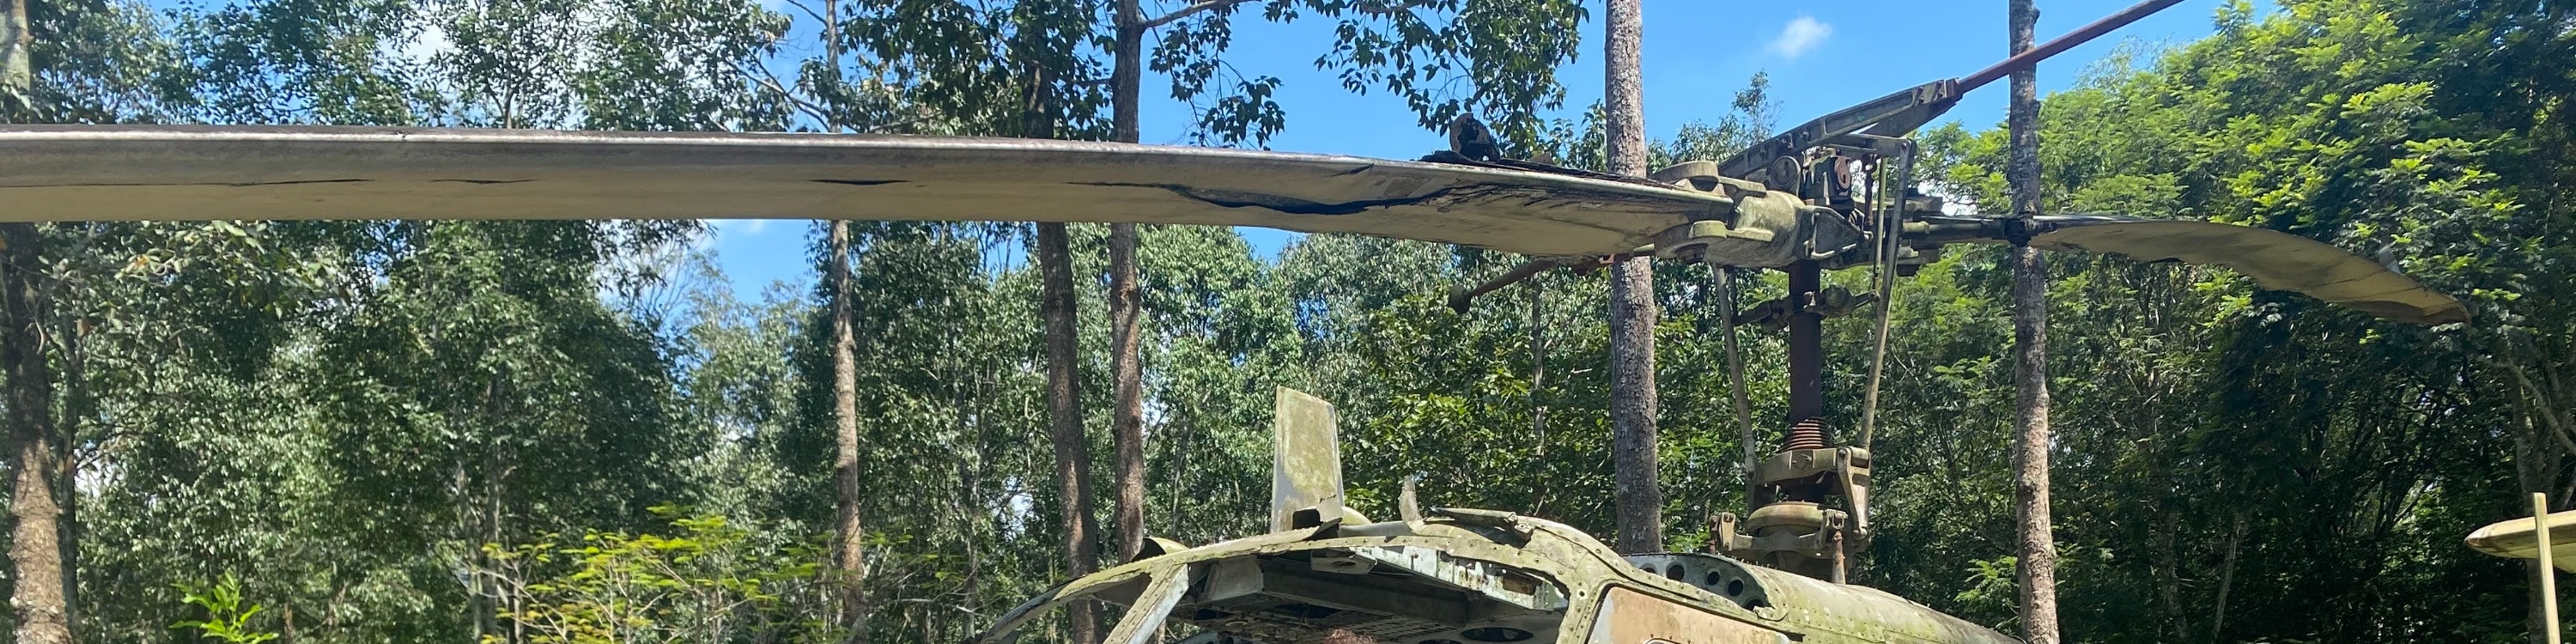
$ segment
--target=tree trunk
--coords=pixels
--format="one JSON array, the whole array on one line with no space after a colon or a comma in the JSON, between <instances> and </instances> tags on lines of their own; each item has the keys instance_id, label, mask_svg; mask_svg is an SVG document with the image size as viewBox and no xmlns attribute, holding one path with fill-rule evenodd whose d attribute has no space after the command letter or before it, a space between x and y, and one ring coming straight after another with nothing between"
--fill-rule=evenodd
<instances>
[{"instance_id":1,"label":"tree trunk","mask_svg":"<svg viewBox=\"0 0 2576 644\"><path fill-rule=\"evenodd\" d=\"M1109 225L1111 360L1114 400L1112 422L1116 473L1115 515L1118 562L1132 559L1140 550L1147 533L1144 513L1146 468L1143 423L1140 328L1141 314L1140 276L1136 261L1138 234L1136 224L1121 223ZM1119 142L1140 142L1139 113L1143 21L1139 0L1119 0L1116 17L1115 64L1113 71L1113 138Z\"/></svg>"},{"instance_id":2,"label":"tree trunk","mask_svg":"<svg viewBox=\"0 0 2576 644\"><path fill-rule=\"evenodd\" d=\"M2029 644L2057 644L2060 640L2055 591L2053 533L2050 511L2049 428L2046 358L2046 288L2044 267L2038 249L2017 242L2012 249L2015 344L2015 379L2019 385L2016 446L2016 487L2021 621ZM2011 98L2008 120L2010 154L2007 175L2012 187L2012 213L2026 221L2038 215L2040 197L2035 70L2026 68L2011 75ZM2037 13L2032 0L2010 0L2010 48L2016 54L2031 48Z\"/></svg>"},{"instance_id":3,"label":"tree trunk","mask_svg":"<svg viewBox=\"0 0 2576 644\"><path fill-rule=\"evenodd\" d=\"M29 0L0 0L0 7L5 7L5 11L0 11L0 115L16 120L32 99L32 35L27 11Z\"/></svg>"},{"instance_id":4,"label":"tree trunk","mask_svg":"<svg viewBox=\"0 0 2576 644\"><path fill-rule=\"evenodd\" d=\"M1534 277L1524 283L1527 305L1527 348L1531 365L1528 399L1534 448L1530 463L1530 481L1544 480L1547 470L1547 431L1549 410L1545 396L1547 372L1547 347L1544 322L1544 283ZM1543 516L1547 506L1549 485L1537 485L1532 487L1534 497L1530 504L1529 514Z\"/></svg>"},{"instance_id":5,"label":"tree trunk","mask_svg":"<svg viewBox=\"0 0 2576 644\"><path fill-rule=\"evenodd\" d=\"M2556 493L2557 474L2567 455L2558 442L2558 418L2547 417L2553 413L2549 405L2531 403L2546 394L2526 386L2520 388L2525 398L2519 431L2512 433L2515 448L2514 459L2518 486L2523 496L2536 492ZM2529 590L2526 596L2528 637L2535 644L2546 644L2547 627L2542 604L2548 600L2540 585L2540 577L2551 570L2534 559L2526 567L2526 580ZM2508 371L2520 371L2519 365L2507 362Z\"/></svg>"},{"instance_id":6,"label":"tree trunk","mask_svg":"<svg viewBox=\"0 0 2576 644\"><path fill-rule=\"evenodd\" d=\"M42 317L48 307L40 282L42 239L35 223L0 223L0 257L6 260L0 267L0 368L7 370L7 417L15 453L11 512L15 519L10 550L15 582L10 601L17 621L16 640L22 644L68 644L72 641L63 582L66 578L60 542L60 512L55 487L60 477L60 441L52 419L53 381L46 359ZM12 7L13 15L23 16L23 4Z\"/></svg>"},{"instance_id":7,"label":"tree trunk","mask_svg":"<svg viewBox=\"0 0 2576 644\"><path fill-rule=\"evenodd\" d=\"M492 573L488 554L477 548L465 558L469 576L463 585L468 592L467 614L472 620L471 641L480 642L497 632L489 616L495 613L495 604L485 589L486 577ZM477 538L482 515L468 508L474 501L476 488L470 477L469 459L457 458L449 464L449 485L457 510L453 527L456 540L470 543ZM483 399L488 401L490 397L488 385Z\"/></svg>"},{"instance_id":8,"label":"tree trunk","mask_svg":"<svg viewBox=\"0 0 2576 644\"><path fill-rule=\"evenodd\" d=\"M2509 345L2500 345L2489 353L2501 359L2495 361L2517 385L2519 421L2517 430L2511 433L2514 445L2513 459L2520 496L2540 491L2564 497L2558 486L2559 473L2570 454L2563 447L2561 434L2576 426L2551 400L2555 392L2538 384L2552 379L2535 378ZM2529 640L2535 644L2546 644L2548 632L2542 604L2549 600L2541 588L2540 579L2549 569L2534 560L2526 567L2527 597L2527 627Z\"/></svg>"},{"instance_id":9,"label":"tree trunk","mask_svg":"<svg viewBox=\"0 0 2576 644\"><path fill-rule=\"evenodd\" d=\"M503 458L499 451L500 440L492 440L485 445L485 460L482 523L479 539L483 544L499 544L506 543L502 537L504 516L503 508L505 489ZM499 619L497 608L507 607L507 599L501 577L506 566L495 556L487 552L482 558L484 588L480 591L488 600L486 609L477 613L478 618L486 621L486 632L499 632ZM504 415L496 413L486 417L496 423ZM518 620L511 620L514 627L519 624ZM513 644L525 641L513 638Z\"/></svg>"},{"instance_id":10,"label":"tree trunk","mask_svg":"<svg viewBox=\"0 0 2576 644\"><path fill-rule=\"evenodd\" d=\"M1663 551L1657 448L1655 365L1653 330L1657 316L1649 257L1619 260L1612 272L1610 312L1614 481L1617 523L1616 548L1624 554ZM1642 24L1640 0L1610 0L1608 5L1605 108L1609 170L1616 175L1645 176L1646 160L1640 58Z\"/></svg>"},{"instance_id":11,"label":"tree trunk","mask_svg":"<svg viewBox=\"0 0 2576 644\"><path fill-rule=\"evenodd\" d=\"M1060 514L1069 576L1078 577L1096 570L1095 527L1091 511L1090 462L1079 393L1077 315L1068 227L1062 223L1038 223L1036 263L1042 278L1041 311L1045 332L1049 434L1056 459ZM1034 58L1040 47L1038 30L1023 29L1021 49L1033 58L1023 62L1024 93L1021 133L1024 138L1054 138L1052 72ZM1078 602L1067 608L1069 639L1075 644L1091 644L1097 640L1097 616L1090 602Z\"/></svg>"},{"instance_id":12,"label":"tree trunk","mask_svg":"<svg viewBox=\"0 0 2576 644\"><path fill-rule=\"evenodd\" d=\"M1115 402L1113 421L1116 479L1115 520L1117 524L1117 555L1122 562L1135 557L1147 536L1144 512L1146 470L1143 419L1140 342L1141 298L1136 253L1138 242L1135 224L1114 224L1110 226L1109 248L1111 272L1109 300L1112 327L1111 362Z\"/></svg>"},{"instance_id":13,"label":"tree trunk","mask_svg":"<svg viewBox=\"0 0 2576 644\"><path fill-rule=\"evenodd\" d=\"M1038 228L1038 262L1042 280L1042 311L1046 332L1050 434L1057 463L1057 476L1069 577L1087 575L1096 568L1090 482L1088 443L1082 424L1083 418L1078 387L1076 307L1067 227L1059 223L1039 223ZM1088 606L1078 605L1068 609L1072 643L1089 644L1096 641L1096 616Z\"/></svg>"},{"instance_id":14,"label":"tree trunk","mask_svg":"<svg viewBox=\"0 0 2576 644\"><path fill-rule=\"evenodd\" d=\"M835 493L835 566L842 575L839 590L839 623L850 630L845 641L863 643L869 640L864 525L862 509L863 480L858 427L855 373L856 340L851 300L854 295L851 283L851 232L847 220L834 220L829 223L825 277L830 282L833 397L833 421L836 449L834 461ZM823 1L822 37L826 56L825 66L830 91L825 93L826 131L840 132L836 101L831 100L841 92L837 0Z\"/></svg>"},{"instance_id":15,"label":"tree trunk","mask_svg":"<svg viewBox=\"0 0 2576 644\"><path fill-rule=\"evenodd\" d=\"M2242 543L2248 529L2246 514L2241 510L2234 515L2229 538L2223 554L2219 579L2214 599L2209 641L2213 644L2222 641L2234 576L2238 566Z\"/></svg>"},{"instance_id":16,"label":"tree trunk","mask_svg":"<svg viewBox=\"0 0 2576 644\"><path fill-rule=\"evenodd\" d=\"M2190 631L2181 597L2177 542L2179 537L2181 513L2176 506L2180 500L2169 494L2165 501L2167 507L2161 510L2151 548L2156 569L2156 583L2167 631L2176 643L2188 641Z\"/></svg>"},{"instance_id":17,"label":"tree trunk","mask_svg":"<svg viewBox=\"0 0 2576 644\"><path fill-rule=\"evenodd\" d=\"M87 385L87 363L84 345L87 323L81 319L63 322L57 332L62 334L65 351L64 370L59 379L65 384L63 417L57 425L60 438L58 485L60 496L60 548L62 561L65 624L77 625L81 610L79 549L82 531L77 484L80 466L78 452L84 423L95 416L95 399Z\"/></svg>"},{"instance_id":18,"label":"tree trunk","mask_svg":"<svg viewBox=\"0 0 2576 644\"><path fill-rule=\"evenodd\" d=\"M1144 31L1140 0L1118 0L1115 17L1114 64L1112 71L1112 137L1115 141L1132 143L1140 141L1141 51Z\"/></svg>"},{"instance_id":19,"label":"tree trunk","mask_svg":"<svg viewBox=\"0 0 2576 644\"><path fill-rule=\"evenodd\" d=\"M2154 579L2162 610L2162 620L2173 643L2187 642L2190 637L2187 614L2182 598L2179 544L2181 536L2183 512L2181 506L2184 496L2175 482L2170 444L2173 440L2157 431L2150 431L2150 440L2154 441L2152 475L2163 486L2157 523L2149 545L2155 571ZM2150 426L2160 428L2160 422Z\"/></svg>"},{"instance_id":20,"label":"tree trunk","mask_svg":"<svg viewBox=\"0 0 2576 644\"><path fill-rule=\"evenodd\" d=\"M865 582L867 571L864 547L864 528L861 504L863 491L857 411L855 372L856 339L851 301L853 297L849 222L835 219L829 223L827 269L830 284L833 381L833 422L836 445L834 468L836 495L836 566L843 574L840 600L843 613L839 622L852 630L850 641L867 641Z\"/></svg>"}]
</instances>

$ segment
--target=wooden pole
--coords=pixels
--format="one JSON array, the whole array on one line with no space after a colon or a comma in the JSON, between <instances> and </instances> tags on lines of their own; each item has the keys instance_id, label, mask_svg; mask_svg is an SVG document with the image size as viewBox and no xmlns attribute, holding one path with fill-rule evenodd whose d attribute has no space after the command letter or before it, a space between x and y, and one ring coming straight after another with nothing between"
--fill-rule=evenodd
<instances>
[{"instance_id":1,"label":"wooden pole","mask_svg":"<svg viewBox=\"0 0 2576 644\"><path fill-rule=\"evenodd\" d=\"M2556 588L2552 535L2550 528L2547 494L2535 491L2531 496L2535 541L2537 545L2540 570L2539 583L2542 596L2541 607L2546 625L2546 644L2561 644L2562 640Z\"/></svg>"}]
</instances>

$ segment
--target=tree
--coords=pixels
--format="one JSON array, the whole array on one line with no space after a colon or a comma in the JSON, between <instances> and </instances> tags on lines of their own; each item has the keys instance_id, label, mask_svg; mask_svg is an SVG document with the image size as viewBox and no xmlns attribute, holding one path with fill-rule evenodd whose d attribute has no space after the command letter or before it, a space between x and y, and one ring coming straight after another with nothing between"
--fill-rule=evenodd
<instances>
[{"instance_id":1,"label":"tree","mask_svg":"<svg viewBox=\"0 0 2576 644\"><path fill-rule=\"evenodd\" d=\"M1138 229L1134 223L1119 223L1108 226L1110 364L1113 399L1111 413L1115 488L1113 522L1117 529L1115 552L1119 562L1133 558L1140 550L1146 537L1145 490L1144 400L1140 328L1142 306L1137 261ZM1112 13L1112 141L1135 144L1140 141L1142 54L1146 32L1153 27L1142 14L1141 0L1116 0ZM1169 22L1185 16L1175 13L1158 21Z\"/></svg>"},{"instance_id":2,"label":"tree","mask_svg":"<svg viewBox=\"0 0 2576 644\"><path fill-rule=\"evenodd\" d=\"M34 89L32 52L34 39L31 30L28 5L34 0L10 0L5 7L0 7L0 109L6 109L13 117L32 103Z\"/></svg>"},{"instance_id":3,"label":"tree","mask_svg":"<svg viewBox=\"0 0 2576 644\"><path fill-rule=\"evenodd\" d=\"M79 533L77 516L78 424L57 418L55 347L76 346L78 333L64 324L55 302L65 276L57 273L58 251L47 250L53 226L14 222L0 226L0 371L6 371L7 426L12 470L11 599L19 641L69 642L77 624ZM0 1L0 123L115 122L153 118L163 113L161 83L174 67L167 46L141 8L106 2L49 2L37 7L33 0ZM85 390L74 388L69 412L86 411ZM77 373L82 363L77 352L68 352L65 363Z\"/></svg>"},{"instance_id":4,"label":"tree","mask_svg":"<svg viewBox=\"0 0 2576 644\"><path fill-rule=\"evenodd\" d=\"M9 604L17 617L17 640L41 644L67 644L72 641L66 596L65 563L60 544L58 490L61 445L52 417L52 375L47 360L44 319L50 311L43 283L42 234L33 223L0 223L0 305L0 369L5 369L13 483L10 509L15 520L9 549L14 582ZM33 96L31 51L33 47L26 0L12 0L0 18L0 107L13 117L25 110Z\"/></svg>"},{"instance_id":5,"label":"tree","mask_svg":"<svg viewBox=\"0 0 2576 644\"><path fill-rule=\"evenodd\" d=\"M1050 442L1054 451L1060 527L1068 577L1079 577L1098 569L1097 526L1093 513L1090 444L1085 432L1080 387L1078 316L1070 233L1063 223L1037 223L1035 262L1042 282L1039 307L1045 330L1046 403ZM1024 74L1021 137L1054 139L1059 133L1060 111L1069 97L1060 95L1058 85L1074 79L1073 57L1059 44L1070 34L1087 32L1089 26L1063 23L1058 12L1026 3L1014 9L1020 22L1017 61ZM1090 603L1082 603L1069 610L1068 638L1076 644L1090 644L1098 639L1097 614Z\"/></svg>"},{"instance_id":6,"label":"tree","mask_svg":"<svg viewBox=\"0 0 2576 644\"><path fill-rule=\"evenodd\" d=\"M1658 460L1654 330L1657 318L1651 257L1628 257L1616 262L1611 277L1610 320L1613 436L1618 516L1616 548L1625 554L1664 550ZM1607 11L1605 128L1608 133L1608 172L1621 175L1645 176L1648 153L1644 131L1640 55L1643 27L1639 0L1610 0Z\"/></svg>"},{"instance_id":7,"label":"tree","mask_svg":"<svg viewBox=\"0 0 2576 644\"><path fill-rule=\"evenodd\" d=\"M1402 94L1428 127L1439 127L1460 112L1481 108L1493 111L1524 146L1534 141L1531 125L1536 110L1553 106L1562 93L1552 77L1554 65L1572 56L1572 41L1562 35L1581 14L1579 4L1550 0L1512 0L1458 4L1353 4L1307 0L1265 0L1265 18L1292 21L1301 9L1344 19L1333 48L1316 65L1343 67L1345 88L1365 93L1373 84ZM1172 97L1196 104L1227 66L1221 59L1231 39L1230 17L1250 0L1215 0L1193 3L1148 18L1140 0L1118 0L1112 11L1112 141L1138 143L1144 42L1153 29L1170 28L1153 55L1152 69L1173 75ZM1138 232L1134 224L1109 225L1112 416L1119 557L1132 557L1146 536L1143 508L1145 464L1141 311L1143 305L1136 260ZM1199 114L1193 137L1202 142L1262 144L1285 125L1285 112L1271 98L1280 80L1269 76L1244 77L1238 73L1232 87ZM1436 82L1454 79L1453 65L1470 69L1471 90L1463 97ZM1442 11L1456 11L1444 25L1434 21Z\"/></svg>"},{"instance_id":8,"label":"tree","mask_svg":"<svg viewBox=\"0 0 2576 644\"><path fill-rule=\"evenodd\" d=\"M39 644L68 644L73 641L66 595L66 565L60 532L63 447L53 416L53 374L48 362L45 318L51 313L44 281L43 238L35 223L0 223L0 258L6 258L0 274L0 368L7 372L9 437L13 446L11 511L14 519L10 550L14 584L9 603L17 619L17 641Z\"/></svg>"},{"instance_id":9,"label":"tree","mask_svg":"<svg viewBox=\"0 0 2576 644\"><path fill-rule=\"evenodd\" d=\"M858 418L856 344L852 305L850 221L835 219L827 224L825 271L828 286L832 396L831 416L835 448L835 563L845 585L840 595L840 623L850 629L851 641L865 643L869 637L865 532L863 514L864 486ZM825 0L822 36L825 52L822 75L826 87L840 88L842 63L838 2ZM822 95L824 129L836 133L841 130L835 105L839 91Z\"/></svg>"},{"instance_id":10,"label":"tree","mask_svg":"<svg viewBox=\"0 0 2576 644\"><path fill-rule=\"evenodd\" d=\"M1043 285L1041 307L1046 333L1047 395L1050 440L1054 448L1059 499L1068 576L1077 577L1096 570L1095 527L1092 513L1089 441L1082 429L1083 418L1078 381L1077 317L1069 234L1063 223L1038 225L1037 260ZM1088 607L1077 607L1070 612L1070 639L1077 644L1096 641L1096 617Z\"/></svg>"},{"instance_id":11,"label":"tree","mask_svg":"<svg viewBox=\"0 0 2576 644\"><path fill-rule=\"evenodd\" d=\"M2019 385L2016 440L2016 489L2018 564L2022 629L2026 640L2036 644L2059 643L2055 572L2057 565L2056 544L2051 520L2049 454L2055 443L2050 432L2047 352L2046 267L2038 249L2019 239L2012 245L2012 259L2015 382ZM2039 151L2039 104L2035 87L2035 67L2025 67L2011 75L2011 101L2008 119L2012 147L2007 173L2012 186L2011 207L2013 215L2028 224L2041 210ZM2031 0L2012 0L2009 9L2010 52L2017 54L2032 48L2038 11Z\"/></svg>"},{"instance_id":12,"label":"tree","mask_svg":"<svg viewBox=\"0 0 2576 644\"><path fill-rule=\"evenodd\" d=\"M833 434L835 438L834 478L836 483L835 562L845 585L841 597L842 624L851 628L858 642L866 640L866 598L863 591L867 572L862 506L865 482L861 470L861 444L858 426L856 340L850 300L855 295L850 282L850 223L844 219L829 222L826 265L829 283Z\"/></svg>"}]
</instances>

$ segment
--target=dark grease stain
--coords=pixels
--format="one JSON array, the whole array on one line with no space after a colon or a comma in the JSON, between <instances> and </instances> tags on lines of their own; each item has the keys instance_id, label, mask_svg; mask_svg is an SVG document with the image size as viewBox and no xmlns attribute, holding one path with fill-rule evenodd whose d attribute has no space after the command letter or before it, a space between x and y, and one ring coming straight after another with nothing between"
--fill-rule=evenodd
<instances>
[{"instance_id":1,"label":"dark grease stain","mask_svg":"<svg viewBox=\"0 0 2576 644\"><path fill-rule=\"evenodd\" d=\"M296 180L261 182L187 182L165 183L72 183L23 186L0 186L0 188L42 188L65 187L168 187L191 186L248 187L312 184L347 183L361 183L373 181L369 179L348 178L343 179Z\"/></svg>"},{"instance_id":2,"label":"dark grease stain","mask_svg":"<svg viewBox=\"0 0 2576 644\"><path fill-rule=\"evenodd\" d=\"M1119 183L1080 183L1075 185L1164 189L1186 198L1226 208L1257 207L1286 214L1309 215L1346 215L1362 213L1372 209L1415 204L1442 198L1451 191L1444 189L1421 197L1326 203L1264 193L1212 190L1172 184Z\"/></svg>"}]
</instances>

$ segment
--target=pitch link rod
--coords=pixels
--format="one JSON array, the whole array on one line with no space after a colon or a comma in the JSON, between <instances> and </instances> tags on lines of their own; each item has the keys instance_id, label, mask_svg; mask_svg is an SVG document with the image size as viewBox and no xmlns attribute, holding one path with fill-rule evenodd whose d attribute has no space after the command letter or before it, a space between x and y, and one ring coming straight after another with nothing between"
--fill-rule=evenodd
<instances>
[{"instance_id":1,"label":"pitch link rod","mask_svg":"<svg viewBox=\"0 0 2576 644\"><path fill-rule=\"evenodd\" d=\"M1950 110L1964 94L1981 86L2175 4L2181 0L2148 0L2054 39L2041 46L1961 78L1937 80L1836 111L1783 130L1719 161L1721 175L1749 179L1765 173L1776 159L1796 156L1816 146L1853 142L1848 137L1859 132L1882 137L1902 137ZM1772 178L1774 184L1785 188L1787 181Z\"/></svg>"},{"instance_id":2,"label":"pitch link rod","mask_svg":"<svg viewBox=\"0 0 2576 644\"><path fill-rule=\"evenodd\" d=\"M2146 0L1962 78L1934 82L1845 109L1789 129L1720 161L1721 174L1743 179L1778 155L1795 153L1809 146L1834 144L1850 134L1866 130L1878 136L1900 137L1947 110L1962 94L2181 2L2177 0ZM1561 258L1533 259L1508 273L1451 296L1450 307L1463 313L1474 297L1531 277L1548 269L1582 265L1589 262ZM1879 125L1891 131L1879 131Z\"/></svg>"},{"instance_id":3,"label":"pitch link rod","mask_svg":"<svg viewBox=\"0 0 2576 644\"><path fill-rule=\"evenodd\" d=\"M2183 0L2148 0L2079 28L2074 31L1957 80L1959 94L1963 94L2090 40L2166 8L2178 4Z\"/></svg>"}]
</instances>

